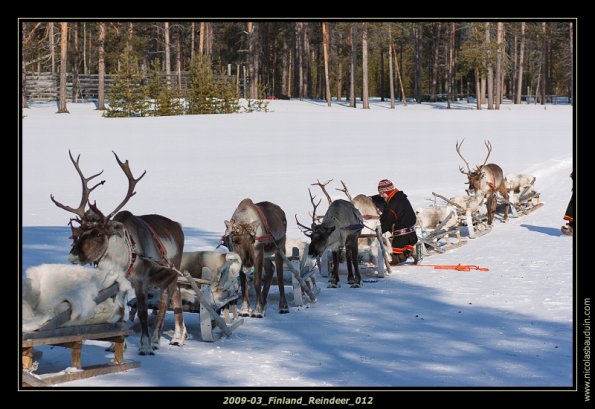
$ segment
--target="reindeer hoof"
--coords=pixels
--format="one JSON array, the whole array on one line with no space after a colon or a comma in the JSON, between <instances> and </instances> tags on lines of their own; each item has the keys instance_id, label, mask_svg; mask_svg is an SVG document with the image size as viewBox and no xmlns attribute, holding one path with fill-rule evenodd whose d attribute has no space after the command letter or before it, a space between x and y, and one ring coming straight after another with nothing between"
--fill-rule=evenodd
<instances>
[{"instance_id":1,"label":"reindeer hoof","mask_svg":"<svg viewBox=\"0 0 595 409\"><path fill-rule=\"evenodd\" d=\"M253 312L251 315L251 317L256 318L264 318L264 314L263 313L259 313Z\"/></svg>"},{"instance_id":2,"label":"reindeer hoof","mask_svg":"<svg viewBox=\"0 0 595 409\"><path fill-rule=\"evenodd\" d=\"M141 350L140 352L139 350L139 355L144 355L142 356L149 355L155 355L153 351L147 351Z\"/></svg>"},{"instance_id":3,"label":"reindeer hoof","mask_svg":"<svg viewBox=\"0 0 595 409\"><path fill-rule=\"evenodd\" d=\"M351 285L352 284L354 284L355 280L356 279L351 278L353 279L348 279L347 283Z\"/></svg>"},{"instance_id":4,"label":"reindeer hoof","mask_svg":"<svg viewBox=\"0 0 595 409\"><path fill-rule=\"evenodd\" d=\"M289 313L289 309L286 307L282 308L280 308L279 311L280 314L284 314Z\"/></svg>"},{"instance_id":5,"label":"reindeer hoof","mask_svg":"<svg viewBox=\"0 0 595 409\"><path fill-rule=\"evenodd\" d=\"M340 283L329 283L327 286L327 288L340 288Z\"/></svg>"},{"instance_id":6,"label":"reindeer hoof","mask_svg":"<svg viewBox=\"0 0 595 409\"><path fill-rule=\"evenodd\" d=\"M354 288L359 288L361 287L361 283L354 283L349 287Z\"/></svg>"}]
</instances>

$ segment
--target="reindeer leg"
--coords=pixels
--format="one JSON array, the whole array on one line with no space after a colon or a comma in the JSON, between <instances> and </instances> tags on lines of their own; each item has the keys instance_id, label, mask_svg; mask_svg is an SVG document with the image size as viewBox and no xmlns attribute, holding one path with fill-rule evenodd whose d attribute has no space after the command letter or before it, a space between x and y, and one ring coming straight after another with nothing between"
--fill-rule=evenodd
<instances>
[{"instance_id":1,"label":"reindeer leg","mask_svg":"<svg viewBox=\"0 0 595 409\"><path fill-rule=\"evenodd\" d=\"M148 329L148 310L146 301L147 299L147 295L144 288L142 288L142 284L137 284L139 285L135 285L135 290L137 302L137 307L138 315L141 326L141 334L139 350L139 355L152 355L154 354L153 350L151 346L149 334Z\"/></svg>"},{"instance_id":2,"label":"reindeer leg","mask_svg":"<svg viewBox=\"0 0 595 409\"><path fill-rule=\"evenodd\" d=\"M187 330L185 326L183 315L181 295L180 289L177 285L177 280L174 280L173 284L169 286L170 291L170 295L173 304L175 317L175 328L174 335L170 341L170 345L176 345L180 346L184 345L185 341L187 337Z\"/></svg>"},{"instance_id":3,"label":"reindeer leg","mask_svg":"<svg viewBox=\"0 0 595 409\"><path fill-rule=\"evenodd\" d=\"M359 269L359 265L357 257L358 257L358 241L356 237L350 245L348 251L351 251L353 267L355 272L355 280L353 284L350 286L353 288L357 288L361 287L361 275Z\"/></svg>"},{"instance_id":4,"label":"reindeer leg","mask_svg":"<svg viewBox=\"0 0 595 409\"><path fill-rule=\"evenodd\" d=\"M242 296L242 305L239 316L244 317L250 317L250 311L249 290L247 280L247 275L244 271L244 267L240 272L240 277Z\"/></svg>"},{"instance_id":5,"label":"reindeer leg","mask_svg":"<svg viewBox=\"0 0 595 409\"><path fill-rule=\"evenodd\" d=\"M348 271L348 276L347 283L351 285L353 285L355 281L352 264L353 266L353 256L351 251L352 249L350 240L348 240L345 247L346 262ZM357 260L357 254L356 256L356 262Z\"/></svg>"},{"instance_id":6,"label":"reindeer leg","mask_svg":"<svg viewBox=\"0 0 595 409\"><path fill-rule=\"evenodd\" d=\"M514 206L509 202L509 196L507 191L503 183L502 183L499 189L500 192L504 198L506 200L507 204L505 207L505 213L502 222L504 222L508 220L509 208L510 206Z\"/></svg>"},{"instance_id":7,"label":"reindeer leg","mask_svg":"<svg viewBox=\"0 0 595 409\"><path fill-rule=\"evenodd\" d=\"M262 249L258 250L260 251L255 251L255 263L254 282L256 302L255 308L252 312L251 317L262 318L264 317L264 309L262 295L261 279L264 261L264 253Z\"/></svg>"},{"instance_id":8,"label":"reindeer leg","mask_svg":"<svg viewBox=\"0 0 595 409\"><path fill-rule=\"evenodd\" d=\"M264 261L264 265L265 275L263 283L262 297L263 301L263 306L266 308L268 296L273 275L273 265L271 260L267 258Z\"/></svg>"},{"instance_id":9,"label":"reindeer leg","mask_svg":"<svg viewBox=\"0 0 595 409\"><path fill-rule=\"evenodd\" d=\"M155 321L155 327L151 339L151 345L154 350L159 349L160 345L160 339L165 319L165 314L168 308L169 296L169 284L168 286L160 288L160 297L159 308L157 317Z\"/></svg>"},{"instance_id":10,"label":"reindeer leg","mask_svg":"<svg viewBox=\"0 0 595 409\"><path fill-rule=\"evenodd\" d=\"M285 287L284 279L283 260L280 254L279 255L277 251L275 254L275 264L277 272L277 277L279 293L280 298L279 301L279 314L289 313L288 304L286 298L285 291L284 287ZM281 248L285 248L285 244L282 245Z\"/></svg>"},{"instance_id":11,"label":"reindeer leg","mask_svg":"<svg viewBox=\"0 0 595 409\"><path fill-rule=\"evenodd\" d=\"M340 256L339 250L334 250L336 251L332 251L333 259L333 267L332 271L330 275L330 282L328 286L328 288L336 288L340 287L339 275L338 275Z\"/></svg>"}]
</instances>

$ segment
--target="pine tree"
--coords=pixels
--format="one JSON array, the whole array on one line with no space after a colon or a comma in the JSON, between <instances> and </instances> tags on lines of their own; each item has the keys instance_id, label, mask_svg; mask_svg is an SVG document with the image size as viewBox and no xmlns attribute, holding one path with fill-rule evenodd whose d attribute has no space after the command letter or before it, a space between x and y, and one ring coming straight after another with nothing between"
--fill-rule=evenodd
<instances>
[{"instance_id":1,"label":"pine tree","mask_svg":"<svg viewBox=\"0 0 595 409\"><path fill-rule=\"evenodd\" d=\"M117 117L146 116L148 108L146 88L143 84L143 77L138 67L138 63L136 58L132 53L130 47L126 47L121 57L121 63L109 93L109 109L104 115L108 117Z\"/></svg>"}]
</instances>

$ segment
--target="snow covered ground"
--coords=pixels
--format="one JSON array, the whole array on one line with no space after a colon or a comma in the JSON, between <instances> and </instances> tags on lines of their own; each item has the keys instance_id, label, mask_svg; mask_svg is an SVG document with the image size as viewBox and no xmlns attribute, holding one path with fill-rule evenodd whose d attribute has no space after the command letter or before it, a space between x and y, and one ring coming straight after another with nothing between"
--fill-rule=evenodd
<instances>
[{"instance_id":1,"label":"snow covered ground","mask_svg":"<svg viewBox=\"0 0 595 409\"><path fill-rule=\"evenodd\" d=\"M168 345L174 323L170 313L156 356L137 356L139 335L129 337L125 357L142 361L140 368L59 385L65 387L306 387L570 387L573 383L573 239L560 234L561 220L571 194L572 182L569 176L573 166L572 107L504 104L500 111L477 111L462 103L447 111L442 104L407 105L391 111L386 103L375 100L370 111L316 101L271 101L269 113L148 118L106 119L90 104L69 104L70 115L55 115L55 104L35 104L24 112L22 135L22 269L45 262L65 263L69 247L69 214L50 202L50 193L60 202L76 207L80 200L80 181L67 154L81 155L80 165L87 176L102 170L106 183L90 195L104 212L110 212L123 199L128 183L110 151L129 161L135 177L148 170L126 208L135 214L158 213L183 223L188 251L214 248L224 230L224 222L243 198L277 203L287 212L289 238L302 238L293 216L307 223L311 207L307 190L314 181L335 178L329 186L331 195L339 197L340 179L346 183L351 193L375 194L378 180L388 178L408 195L414 207L430 205L433 191L448 197L463 193L466 179L457 168L464 165L455 152L455 141L465 139L462 151L472 167L485 159L484 139L489 139L494 147L489 161L498 163L506 173L527 173L537 177L535 185L545 205L530 215L503 223L496 221L494 231L444 255L424 259L423 264L471 264L489 268L490 272L443 270L402 265L385 278L354 290L345 284L339 289L322 288L317 304L290 308L290 314L277 314L278 290L272 288L265 319L248 318L230 337L213 344L201 342L197 314L184 314L191 338L182 348ZM70 363L70 350L43 346L38 373L58 371ZM104 362L111 354L104 351L105 342L91 342L83 348L83 365ZM325 279L318 278L319 286L325 287Z\"/></svg>"}]
</instances>

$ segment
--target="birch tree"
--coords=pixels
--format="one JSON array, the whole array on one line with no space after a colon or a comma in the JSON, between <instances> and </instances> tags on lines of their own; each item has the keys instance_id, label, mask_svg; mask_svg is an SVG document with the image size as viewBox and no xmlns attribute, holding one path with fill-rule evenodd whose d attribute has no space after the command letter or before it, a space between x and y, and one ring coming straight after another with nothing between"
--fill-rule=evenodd
<instances>
[{"instance_id":1,"label":"birch tree","mask_svg":"<svg viewBox=\"0 0 595 409\"><path fill-rule=\"evenodd\" d=\"M368 90L368 40L367 23L363 21L362 26L362 95L363 109L369 109Z\"/></svg>"},{"instance_id":2,"label":"birch tree","mask_svg":"<svg viewBox=\"0 0 595 409\"><path fill-rule=\"evenodd\" d=\"M66 102L67 68L68 35L68 22L61 22L60 25L61 30L60 47L61 58L60 65L60 76L59 99L59 108L57 113L69 113Z\"/></svg>"},{"instance_id":3,"label":"birch tree","mask_svg":"<svg viewBox=\"0 0 595 409\"><path fill-rule=\"evenodd\" d=\"M106 30L105 23L99 23L98 53L98 103L97 110L106 110L105 103L105 44Z\"/></svg>"}]
</instances>

